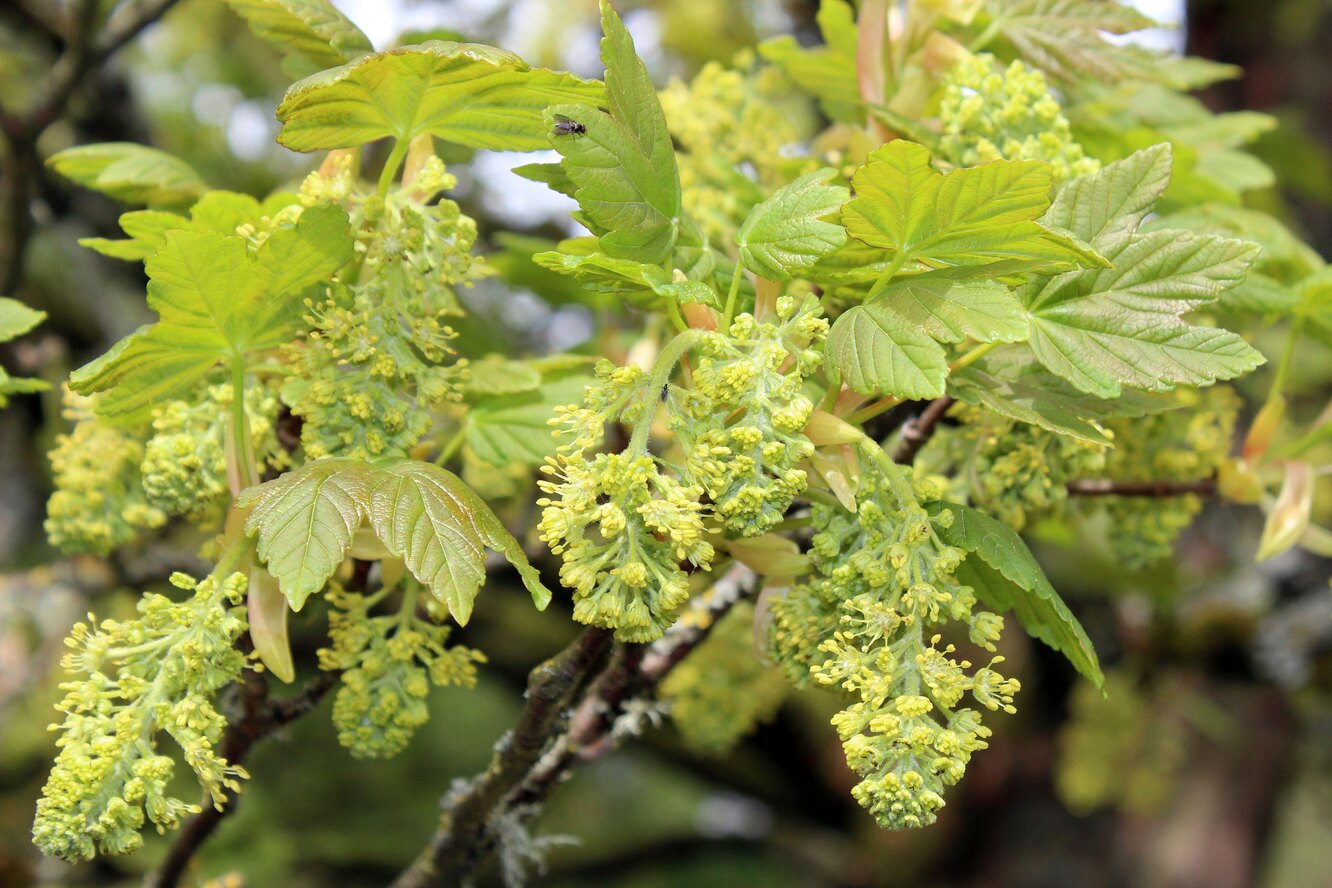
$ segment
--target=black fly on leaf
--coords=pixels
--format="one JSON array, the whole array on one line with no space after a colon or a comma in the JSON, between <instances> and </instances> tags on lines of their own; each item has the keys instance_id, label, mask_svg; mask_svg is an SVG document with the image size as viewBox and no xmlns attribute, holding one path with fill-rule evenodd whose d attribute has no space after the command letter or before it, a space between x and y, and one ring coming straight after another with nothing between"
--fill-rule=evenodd
<instances>
[{"instance_id":1,"label":"black fly on leaf","mask_svg":"<svg viewBox=\"0 0 1332 888\"><path fill-rule=\"evenodd\" d=\"M566 135L583 135L588 131L585 125L565 116L556 114L555 117L555 135L565 136Z\"/></svg>"}]
</instances>

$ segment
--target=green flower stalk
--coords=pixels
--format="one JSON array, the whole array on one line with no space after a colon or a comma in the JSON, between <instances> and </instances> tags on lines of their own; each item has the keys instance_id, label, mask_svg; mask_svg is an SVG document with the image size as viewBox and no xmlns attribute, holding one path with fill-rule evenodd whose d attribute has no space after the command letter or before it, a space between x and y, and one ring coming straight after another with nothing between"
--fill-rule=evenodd
<instances>
[{"instance_id":1,"label":"green flower stalk","mask_svg":"<svg viewBox=\"0 0 1332 888\"><path fill-rule=\"evenodd\" d=\"M833 506L815 505L812 555L818 575L774 603L771 636L775 653L799 684L809 680L842 692L852 703L831 720L842 739L849 766L863 778L852 794L887 829L909 828L933 824L947 787L959 782L973 753L986 747L990 729L984 726L979 709L957 708L968 694L981 710L1014 712L1013 699L1021 685L995 670L1004 658L995 655L986 666L975 667L944 640L943 632L958 629L972 645L993 652L1003 627L1002 616L975 609L976 595L953 576L966 553L942 543L937 532L951 523L950 511L931 516L919 503L941 495L936 484L921 482L914 491L903 470L885 460L876 460L862 480L855 514Z\"/></svg>"},{"instance_id":2,"label":"green flower stalk","mask_svg":"<svg viewBox=\"0 0 1332 888\"><path fill-rule=\"evenodd\" d=\"M981 54L965 58L952 67L945 79L939 114L943 130L938 153L959 167L972 167L997 160L1037 160L1051 163L1057 183L1098 171L1101 163L1085 155L1081 146L1073 140L1070 126L1043 73L1015 59L1005 70L991 54Z\"/></svg>"},{"instance_id":3,"label":"green flower stalk","mask_svg":"<svg viewBox=\"0 0 1332 888\"><path fill-rule=\"evenodd\" d=\"M150 821L160 832L177 827L184 817L201 809L168 794L174 768L174 759L157 752L158 737L164 732L177 743L199 782L218 808L248 774L220 757L216 750L227 722L214 706L219 691L239 678L246 658L232 645L247 627L243 604L247 583L244 573L196 581L178 572L171 583L192 596L179 603L159 594L146 594L138 605L139 619L75 624L62 666L78 679L60 685L68 694L56 708L64 714L57 758L39 801L33 831L34 842L43 853L70 861L90 860L98 850L110 854L134 853L143 845L139 831Z\"/></svg>"}]
</instances>

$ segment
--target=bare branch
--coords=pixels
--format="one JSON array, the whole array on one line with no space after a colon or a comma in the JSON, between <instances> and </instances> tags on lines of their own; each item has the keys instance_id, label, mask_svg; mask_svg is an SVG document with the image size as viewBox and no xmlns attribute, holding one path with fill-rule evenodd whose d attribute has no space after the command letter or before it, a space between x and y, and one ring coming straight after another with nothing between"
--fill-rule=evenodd
<instances>
[{"instance_id":1,"label":"bare branch","mask_svg":"<svg viewBox=\"0 0 1332 888\"><path fill-rule=\"evenodd\" d=\"M946 395L932 401L919 416L909 420L903 425L900 443L893 454L893 460L899 464L908 465L913 463L918 453L932 437L938 424L956 400Z\"/></svg>"}]
</instances>

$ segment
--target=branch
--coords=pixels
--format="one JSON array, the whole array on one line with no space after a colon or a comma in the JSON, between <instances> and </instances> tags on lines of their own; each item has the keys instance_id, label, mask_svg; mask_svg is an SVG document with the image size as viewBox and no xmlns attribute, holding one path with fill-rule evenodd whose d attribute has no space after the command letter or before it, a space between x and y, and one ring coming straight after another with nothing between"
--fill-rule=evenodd
<instances>
[{"instance_id":1,"label":"branch","mask_svg":"<svg viewBox=\"0 0 1332 888\"><path fill-rule=\"evenodd\" d=\"M533 669L529 676L525 704L514 729L497 742L489 768L470 780L456 781L441 803L444 810L438 829L418 858L392 883L393 888L426 888L430 886L455 886L483 860L493 845L492 818L501 801L525 779L531 769L541 758L552 737L560 733L567 708L581 696L597 672L611 646L613 631L589 626L562 652Z\"/></svg>"},{"instance_id":2,"label":"branch","mask_svg":"<svg viewBox=\"0 0 1332 888\"><path fill-rule=\"evenodd\" d=\"M894 462L904 465L910 465L923 447L932 437L938 425L956 399L946 395L932 401L920 415L907 421L902 428L901 439L892 457Z\"/></svg>"},{"instance_id":3,"label":"branch","mask_svg":"<svg viewBox=\"0 0 1332 888\"><path fill-rule=\"evenodd\" d=\"M1211 496L1216 493L1216 479L1211 477L1190 481L1157 480L1153 481L1117 481L1109 479L1087 479L1071 481L1066 486L1070 495L1085 496L1129 496L1162 498L1188 495Z\"/></svg>"}]
</instances>

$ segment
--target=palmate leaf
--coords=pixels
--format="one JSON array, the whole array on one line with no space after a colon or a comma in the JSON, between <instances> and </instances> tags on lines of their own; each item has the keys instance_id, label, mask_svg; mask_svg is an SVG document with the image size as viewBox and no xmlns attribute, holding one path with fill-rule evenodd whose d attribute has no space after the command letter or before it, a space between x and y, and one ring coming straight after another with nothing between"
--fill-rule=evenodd
<instances>
[{"instance_id":1,"label":"palmate leaf","mask_svg":"<svg viewBox=\"0 0 1332 888\"><path fill-rule=\"evenodd\" d=\"M304 210L295 227L275 230L253 254L245 238L212 232L172 231L145 265L149 276L148 305L161 316L157 323L140 328L96 360L71 374L70 387L82 394L103 392L96 409L106 417L140 419L156 404L194 386L220 361L241 358L249 352L272 350L290 339L302 308L301 296L308 287L328 279L352 257L352 245L346 213L336 207L325 206Z\"/></svg>"},{"instance_id":2,"label":"palmate leaf","mask_svg":"<svg viewBox=\"0 0 1332 888\"><path fill-rule=\"evenodd\" d=\"M390 554L403 558L410 572L446 605L460 625L466 623L485 573L485 549L498 551L517 569L539 609L544 609L551 597L519 545L485 503L458 478L442 468L412 460L396 460L373 465L359 461L334 459L314 462L242 493L237 506L250 510L245 531L257 538L257 552L293 609L299 611L310 596L321 590L346 558L359 528L367 524Z\"/></svg>"},{"instance_id":3,"label":"palmate leaf","mask_svg":"<svg viewBox=\"0 0 1332 888\"><path fill-rule=\"evenodd\" d=\"M1138 227L1168 183L1171 156L1168 144L1141 151L1063 188L1046 218L1085 239L1113 261L1114 268L1076 271L1030 283L1023 294L1031 319L1030 343L1035 354L1050 371L1070 381L1078 390L1103 398L1117 397L1125 386L1148 391L1168 391L1179 385L1203 385L1241 375L1263 363L1263 357L1237 335L1223 329L1190 325L1179 316L1213 300L1242 281L1258 252L1256 244L1181 231L1138 232Z\"/></svg>"},{"instance_id":4,"label":"palmate leaf","mask_svg":"<svg viewBox=\"0 0 1332 888\"><path fill-rule=\"evenodd\" d=\"M889 253L902 269L954 266L982 266L997 262L1021 262L1028 270L1063 271L1084 266L1109 264L1096 251L1067 232L1060 231L1036 221L1049 207L1053 176L1049 164L1033 161L999 161L942 175L932 168L928 148L898 139L873 152L852 180L856 195L843 210L843 221L850 236Z\"/></svg>"},{"instance_id":5,"label":"palmate leaf","mask_svg":"<svg viewBox=\"0 0 1332 888\"><path fill-rule=\"evenodd\" d=\"M569 102L599 103L604 95L601 85L564 73L532 68L516 55L490 46L442 41L433 41L368 55L347 64L312 75L290 87L276 113L283 125L277 140L291 150L308 151L352 147L391 136L405 143L422 134L474 148L527 151L547 147L546 130L541 111L550 104Z\"/></svg>"},{"instance_id":6,"label":"palmate leaf","mask_svg":"<svg viewBox=\"0 0 1332 888\"><path fill-rule=\"evenodd\" d=\"M134 143L115 142L79 146L61 151L49 158L46 163L59 174L86 188L97 191L126 204L171 207L187 206L207 190L207 186L200 176L189 164L163 151Z\"/></svg>"},{"instance_id":7,"label":"palmate leaf","mask_svg":"<svg viewBox=\"0 0 1332 888\"><path fill-rule=\"evenodd\" d=\"M369 38L327 0L226 0L232 9L245 20L255 34L284 53L283 70L293 78L305 77L323 69L340 65L375 50Z\"/></svg>"},{"instance_id":8,"label":"palmate leaf","mask_svg":"<svg viewBox=\"0 0 1332 888\"><path fill-rule=\"evenodd\" d=\"M716 290L710 285L698 280L680 279L660 266L626 259L617 259L600 252L585 254L548 251L532 255L532 261L539 266L561 274L571 275L595 292L618 294L631 304L644 309L661 309L667 302L683 303L696 302L720 309L721 305ZM572 246L572 242L566 241L563 246Z\"/></svg>"},{"instance_id":9,"label":"palmate leaf","mask_svg":"<svg viewBox=\"0 0 1332 888\"><path fill-rule=\"evenodd\" d=\"M603 34L600 54L606 70L606 113L589 99L580 104L557 105L546 110L546 122L551 142L559 153L586 222L598 236L602 252L613 258L658 265L672 254L680 233L682 209L680 180L673 147L663 111L645 65L637 55L631 36L609 3L603 0L601 7ZM565 119L585 127L585 132L559 133L555 127Z\"/></svg>"},{"instance_id":10,"label":"palmate leaf","mask_svg":"<svg viewBox=\"0 0 1332 888\"><path fill-rule=\"evenodd\" d=\"M947 509L953 516L952 525L939 531L944 541L969 553L957 570L957 581L973 587L978 600L998 611L1012 611L1027 632L1063 654L1078 671L1098 688L1103 687L1104 679L1095 651L1082 626L1050 584L1043 571L1020 536L1007 526L979 511L951 503L934 503L928 507L935 515Z\"/></svg>"},{"instance_id":11,"label":"palmate leaf","mask_svg":"<svg viewBox=\"0 0 1332 888\"><path fill-rule=\"evenodd\" d=\"M815 265L820 259L837 251L846 241L846 231L840 224L826 220L848 201L850 194L847 188L828 184L837 174L832 168L824 168L804 175L780 189L754 207L737 233L737 242L741 263L759 277L777 281L788 280Z\"/></svg>"}]
</instances>

